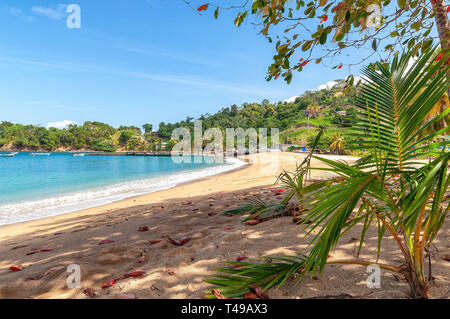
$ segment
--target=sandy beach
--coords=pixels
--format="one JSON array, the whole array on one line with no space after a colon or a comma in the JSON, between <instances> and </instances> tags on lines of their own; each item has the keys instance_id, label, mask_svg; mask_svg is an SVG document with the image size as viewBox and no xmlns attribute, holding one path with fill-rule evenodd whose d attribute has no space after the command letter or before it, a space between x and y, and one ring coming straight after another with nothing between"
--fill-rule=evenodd
<instances>
[{"instance_id":1,"label":"sandy beach","mask_svg":"<svg viewBox=\"0 0 450 319\"><path fill-rule=\"evenodd\" d=\"M174 188L129 199L98 207L45 219L0 227L0 298L90 298L82 292L89 287L95 292L97 298L126 298L132 295L138 298L204 298L206 290L212 287L203 281L215 273L215 269L244 255L251 261L258 261L261 256L304 253L308 251L307 242L303 240L301 229L293 223L292 217L284 217L270 220L254 226L245 225L239 216L230 217L223 215L224 211L241 206L249 199L258 196L268 201L280 201L271 190L281 188L273 183L282 170L293 170L305 155L289 153L269 154L247 156L250 164L236 170L178 186ZM381 289L371 289L366 286L367 272L366 267L350 265L329 265L320 277L306 277L297 283L289 282L279 289L272 289L267 292L271 298L308 298L346 295L357 298L406 298L408 288L406 283L394 277L392 273L382 270ZM430 292L432 298L450 298L450 262L442 259L442 255L449 254L450 242L449 222L447 221L430 250L434 283ZM355 254L360 229L356 228L344 236L331 258L352 258ZM402 264L402 258L392 238L386 237L382 244L385 248L378 262ZM66 267L72 263L81 267L81 288L68 289ZM364 248L360 258L376 261L376 233L370 232ZM187 237L193 238L183 246L177 246L170 243L168 237L176 239ZM143 270L147 274L142 278L124 278L124 274ZM102 288L103 283L116 278L121 278L112 287ZM326 178L326 172L314 172L312 179ZM25 269L14 273L9 267L22 265ZM333 156L351 163L355 158ZM279 156L278 166L272 156ZM323 165L314 159L313 166Z\"/></svg>"}]
</instances>

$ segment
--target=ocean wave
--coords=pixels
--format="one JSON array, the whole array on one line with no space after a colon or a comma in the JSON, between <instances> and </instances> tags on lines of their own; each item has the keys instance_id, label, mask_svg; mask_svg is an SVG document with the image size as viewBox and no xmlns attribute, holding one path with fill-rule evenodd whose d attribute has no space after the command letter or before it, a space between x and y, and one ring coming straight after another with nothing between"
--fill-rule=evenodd
<instances>
[{"instance_id":1,"label":"ocean wave","mask_svg":"<svg viewBox=\"0 0 450 319\"><path fill-rule=\"evenodd\" d=\"M225 163L217 166L200 169L183 171L151 178L131 181L115 184L108 186L80 191L43 199L25 201L12 204L0 205L0 225L4 225L50 217L94 207L106 204L127 198L172 188L182 183L189 182L235 169L248 164L235 158L227 158Z\"/></svg>"}]
</instances>

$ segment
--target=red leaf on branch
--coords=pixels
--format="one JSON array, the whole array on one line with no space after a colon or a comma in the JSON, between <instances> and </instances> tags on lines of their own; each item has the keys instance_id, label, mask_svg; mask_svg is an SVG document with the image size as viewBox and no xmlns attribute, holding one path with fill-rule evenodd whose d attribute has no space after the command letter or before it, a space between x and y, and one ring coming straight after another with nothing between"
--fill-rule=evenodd
<instances>
[{"instance_id":1,"label":"red leaf on branch","mask_svg":"<svg viewBox=\"0 0 450 319\"><path fill-rule=\"evenodd\" d=\"M338 69L341 69L343 65L342 62L338 67Z\"/></svg>"},{"instance_id":2,"label":"red leaf on branch","mask_svg":"<svg viewBox=\"0 0 450 319\"><path fill-rule=\"evenodd\" d=\"M443 58L444 54L443 52L441 53L436 57L435 61L439 61Z\"/></svg>"},{"instance_id":3,"label":"red leaf on branch","mask_svg":"<svg viewBox=\"0 0 450 319\"><path fill-rule=\"evenodd\" d=\"M208 9L209 5L209 2L208 4L204 4L197 8L199 9L196 9L200 12L202 11L206 11Z\"/></svg>"},{"instance_id":4,"label":"red leaf on branch","mask_svg":"<svg viewBox=\"0 0 450 319\"><path fill-rule=\"evenodd\" d=\"M450 6L448 6L446 10L447 15L450 11Z\"/></svg>"},{"instance_id":5,"label":"red leaf on branch","mask_svg":"<svg viewBox=\"0 0 450 319\"><path fill-rule=\"evenodd\" d=\"M325 15L320 22L320 23L325 22L328 20L328 15Z\"/></svg>"}]
</instances>

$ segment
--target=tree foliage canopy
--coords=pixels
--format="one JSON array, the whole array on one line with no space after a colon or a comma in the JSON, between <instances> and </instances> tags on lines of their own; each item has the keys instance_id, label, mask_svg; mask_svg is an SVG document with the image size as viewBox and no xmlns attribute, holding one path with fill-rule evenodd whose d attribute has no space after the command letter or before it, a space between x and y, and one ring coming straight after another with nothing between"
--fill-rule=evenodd
<instances>
[{"instance_id":1,"label":"tree foliage canopy","mask_svg":"<svg viewBox=\"0 0 450 319\"><path fill-rule=\"evenodd\" d=\"M262 35L275 44L276 51L273 63L269 66L267 80L276 79L281 75L289 84L295 71L302 71L310 63L321 63L334 69L341 69L345 64L352 73L351 67L365 61L374 55L379 60L388 61L390 57L408 48L414 57L430 49L436 36L436 32L432 32L436 19L441 42L444 47L448 46L449 29L445 0L434 0L430 1L420 0L308 0L241 0L239 5L224 7L211 3L198 7L199 12L214 8L214 16L218 18L220 11L225 9L238 11L234 24L239 27L253 15L257 18L253 23ZM350 62L338 61L349 48L365 49L366 55L359 60ZM348 81L353 83L354 79L351 75ZM190 5L190 1L183 1Z\"/></svg>"}]
</instances>

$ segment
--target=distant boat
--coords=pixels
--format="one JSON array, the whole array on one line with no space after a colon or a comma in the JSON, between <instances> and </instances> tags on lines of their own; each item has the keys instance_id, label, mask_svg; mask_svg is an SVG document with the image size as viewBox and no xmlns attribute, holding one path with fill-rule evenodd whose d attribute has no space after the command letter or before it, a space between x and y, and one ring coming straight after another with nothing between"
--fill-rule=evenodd
<instances>
[{"instance_id":1,"label":"distant boat","mask_svg":"<svg viewBox=\"0 0 450 319\"><path fill-rule=\"evenodd\" d=\"M15 152L12 152L14 153L4 154L0 154L0 157L13 157L19 153Z\"/></svg>"},{"instance_id":2,"label":"distant boat","mask_svg":"<svg viewBox=\"0 0 450 319\"><path fill-rule=\"evenodd\" d=\"M32 153L29 155L34 156L49 156L52 154L48 153Z\"/></svg>"},{"instance_id":3,"label":"distant boat","mask_svg":"<svg viewBox=\"0 0 450 319\"><path fill-rule=\"evenodd\" d=\"M73 154L73 157L82 157L86 155L87 154Z\"/></svg>"}]
</instances>

